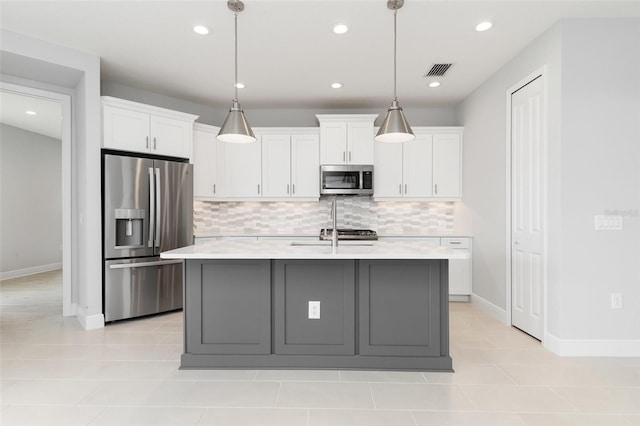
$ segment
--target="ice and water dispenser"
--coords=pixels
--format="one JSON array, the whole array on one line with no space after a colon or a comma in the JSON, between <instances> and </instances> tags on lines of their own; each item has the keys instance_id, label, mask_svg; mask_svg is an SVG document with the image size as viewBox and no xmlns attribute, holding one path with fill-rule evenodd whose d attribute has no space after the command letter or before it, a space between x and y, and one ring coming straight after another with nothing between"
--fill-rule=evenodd
<instances>
[{"instance_id":1,"label":"ice and water dispenser","mask_svg":"<svg viewBox=\"0 0 640 426\"><path fill-rule=\"evenodd\" d=\"M145 210L141 209L115 209L115 220L116 224L115 235L115 249L135 248L142 247L144 246L144 230Z\"/></svg>"}]
</instances>

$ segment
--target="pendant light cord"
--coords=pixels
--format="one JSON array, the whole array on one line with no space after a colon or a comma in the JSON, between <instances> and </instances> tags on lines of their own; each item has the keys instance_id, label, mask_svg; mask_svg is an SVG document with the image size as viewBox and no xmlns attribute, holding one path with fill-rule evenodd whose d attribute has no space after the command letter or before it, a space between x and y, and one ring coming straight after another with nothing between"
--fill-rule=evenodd
<instances>
[{"instance_id":1,"label":"pendant light cord","mask_svg":"<svg viewBox=\"0 0 640 426\"><path fill-rule=\"evenodd\" d=\"M235 34L234 32L235 38L235 75L234 79L235 97L234 99L236 103L238 100L238 41L237 32L238 13L237 10L234 14Z\"/></svg>"},{"instance_id":2,"label":"pendant light cord","mask_svg":"<svg viewBox=\"0 0 640 426\"><path fill-rule=\"evenodd\" d=\"M394 100L397 100L397 96L396 89L397 81L396 70L397 56L396 52L397 46L397 22L396 24L397 18L397 10L398 9L394 10Z\"/></svg>"}]
</instances>

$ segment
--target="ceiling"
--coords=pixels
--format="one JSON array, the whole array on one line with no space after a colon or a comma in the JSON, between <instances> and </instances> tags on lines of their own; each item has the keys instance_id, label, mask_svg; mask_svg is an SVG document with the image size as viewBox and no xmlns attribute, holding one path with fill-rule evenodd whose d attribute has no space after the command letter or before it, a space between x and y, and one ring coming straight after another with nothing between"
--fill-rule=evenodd
<instances>
[{"instance_id":1,"label":"ceiling","mask_svg":"<svg viewBox=\"0 0 640 426\"><path fill-rule=\"evenodd\" d=\"M60 103L37 97L28 96L14 93L9 91L0 90L0 123L2 123L60 140L62 129L62 108ZM27 114L27 110L36 113L35 115Z\"/></svg>"},{"instance_id":2,"label":"ceiling","mask_svg":"<svg viewBox=\"0 0 640 426\"><path fill-rule=\"evenodd\" d=\"M36 2L22 0L0 2L2 28L101 56L102 79L210 106L228 108L233 95L233 14L223 0L195 1L52 1ZM382 0L298 0L292 1L244 0L245 10L238 16L239 80L247 86L240 90L239 97L244 108L387 108L393 96L393 14ZM533 1L511 0L506 1L406 0L404 7L398 11L397 92L402 107L452 106L462 100L516 54L561 18L640 17L640 1ZM424 74L435 63L454 63L438 87L430 88ZM488 32L475 32L475 24L490 19L494 25ZM349 31L343 35L334 34L331 27L338 22L349 25ZM209 26L210 34L202 37L191 30L197 24ZM337 81L345 85L340 89L330 89L330 84Z\"/></svg>"}]
</instances>

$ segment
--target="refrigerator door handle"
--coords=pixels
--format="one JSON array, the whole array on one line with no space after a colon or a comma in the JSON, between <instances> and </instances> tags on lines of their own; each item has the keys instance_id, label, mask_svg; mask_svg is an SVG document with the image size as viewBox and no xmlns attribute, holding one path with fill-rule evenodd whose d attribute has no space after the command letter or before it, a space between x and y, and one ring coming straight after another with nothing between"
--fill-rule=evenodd
<instances>
[{"instance_id":1,"label":"refrigerator door handle","mask_svg":"<svg viewBox=\"0 0 640 426\"><path fill-rule=\"evenodd\" d=\"M148 247L153 247L154 241L155 217L155 191L154 168L148 168L149 182L149 232Z\"/></svg>"},{"instance_id":2,"label":"refrigerator door handle","mask_svg":"<svg viewBox=\"0 0 640 426\"><path fill-rule=\"evenodd\" d=\"M141 267L162 266L174 264L179 264L184 262L180 258L175 260L156 261L148 262L131 263L119 264L115 264L109 265L109 269L128 269Z\"/></svg>"},{"instance_id":3,"label":"refrigerator door handle","mask_svg":"<svg viewBox=\"0 0 640 426\"><path fill-rule=\"evenodd\" d=\"M160 247L160 239L161 217L162 199L162 195L160 175L160 169L155 167L155 190L156 204L155 231L155 247Z\"/></svg>"}]
</instances>

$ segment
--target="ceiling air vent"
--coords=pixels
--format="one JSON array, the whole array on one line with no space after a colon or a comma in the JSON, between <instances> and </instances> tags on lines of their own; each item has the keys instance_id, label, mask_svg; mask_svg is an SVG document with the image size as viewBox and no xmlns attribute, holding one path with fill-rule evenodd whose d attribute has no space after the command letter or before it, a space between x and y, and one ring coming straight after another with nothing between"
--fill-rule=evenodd
<instances>
[{"instance_id":1,"label":"ceiling air vent","mask_svg":"<svg viewBox=\"0 0 640 426\"><path fill-rule=\"evenodd\" d=\"M449 69L452 65L452 64L448 63L450 64L434 64L424 76L425 77L437 77L444 76L445 74Z\"/></svg>"}]
</instances>

